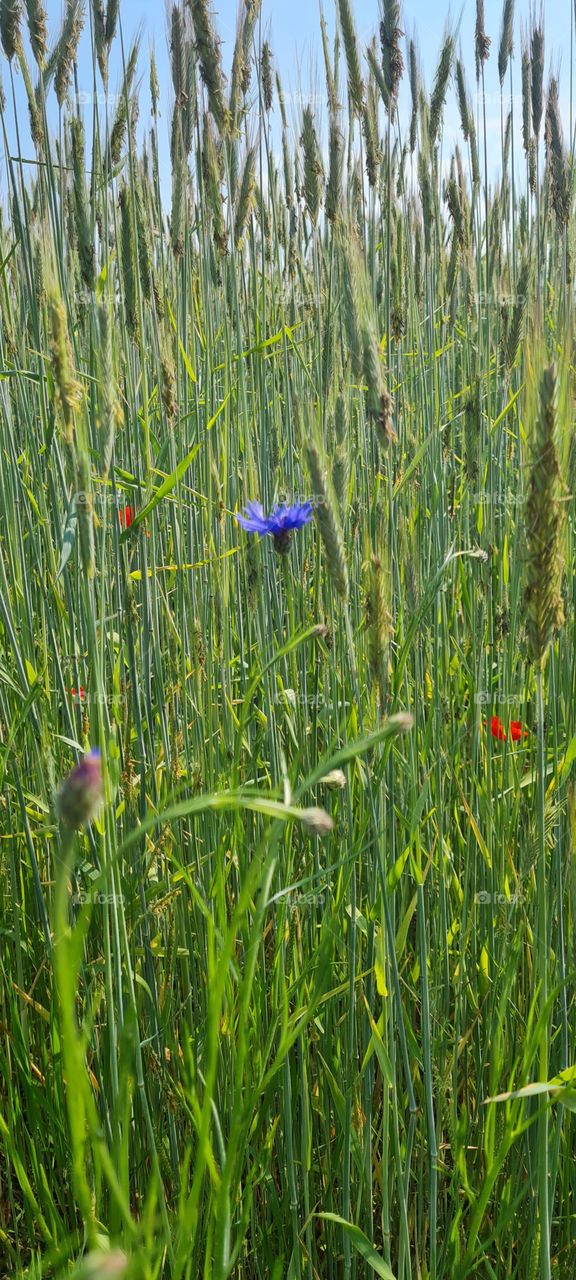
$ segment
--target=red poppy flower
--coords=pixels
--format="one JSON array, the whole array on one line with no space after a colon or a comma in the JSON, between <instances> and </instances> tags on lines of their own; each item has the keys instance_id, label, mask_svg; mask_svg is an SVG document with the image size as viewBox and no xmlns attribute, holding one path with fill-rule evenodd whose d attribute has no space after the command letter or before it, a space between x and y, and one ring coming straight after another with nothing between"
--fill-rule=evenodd
<instances>
[{"instance_id":1,"label":"red poppy flower","mask_svg":"<svg viewBox=\"0 0 576 1280\"><path fill-rule=\"evenodd\" d=\"M520 721L510 721L510 736L513 741L519 741L523 737L528 737L528 731L523 728Z\"/></svg>"},{"instance_id":2,"label":"red poppy flower","mask_svg":"<svg viewBox=\"0 0 576 1280\"><path fill-rule=\"evenodd\" d=\"M494 715L491 720L491 732L493 737L501 741L506 741L507 735L501 720L498 716Z\"/></svg>"},{"instance_id":3,"label":"red poppy flower","mask_svg":"<svg viewBox=\"0 0 576 1280\"><path fill-rule=\"evenodd\" d=\"M70 694L76 701L82 702L85 700L86 694L84 687L81 685L78 691L72 686L70 690Z\"/></svg>"},{"instance_id":4,"label":"red poppy flower","mask_svg":"<svg viewBox=\"0 0 576 1280\"><path fill-rule=\"evenodd\" d=\"M134 508L127 504L124 508L120 508L118 512L119 520L121 529L127 529L132 525L134 518ZM146 537L150 537L149 531L145 530Z\"/></svg>"},{"instance_id":5,"label":"red poppy flower","mask_svg":"<svg viewBox=\"0 0 576 1280\"><path fill-rule=\"evenodd\" d=\"M134 513L133 509L130 505L126 505L125 507L119 508L118 513L120 525L122 529L126 529L132 524Z\"/></svg>"}]
</instances>

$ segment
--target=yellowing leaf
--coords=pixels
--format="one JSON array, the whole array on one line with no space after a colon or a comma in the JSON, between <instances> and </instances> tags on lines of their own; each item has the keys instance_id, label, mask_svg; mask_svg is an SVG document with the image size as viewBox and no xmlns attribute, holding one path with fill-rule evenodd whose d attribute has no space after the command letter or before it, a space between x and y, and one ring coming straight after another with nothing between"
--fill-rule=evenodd
<instances>
[{"instance_id":1,"label":"yellowing leaf","mask_svg":"<svg viewBox=\"0 0 576 1280\"><path fill-rule=\"evenodd\" d=\"M28 660L25 660L25 666L30 686L34 685L37 681L37 674L35 670Z\"/></svg>"},{"instance_id":2,"label":"yellowing leaf","mask_svg":"<svg viewBox=\"0 0 576 1280\"><path fill-rule=\"evenodd\" d=\"M488 950L484 944L481 951L478 968L479 974L479 983L482 994L485 994L489 986L490 980L490 967Z\"/></svg>"},{"instance_id":3,"label":"yellowing leaf","mask_svg":"<svg viewBox=\"0 0 576 1280\"><path fill-rule=\"evenodd\" d=\"M394 865L388 873L386 878L388 890L393 890L398 883L410 855L410 848L408 845L403 853L399 856Z\"/></svg>"},{"instance_id":4,"label":"yellowing leaf","mask_svg":"<svg viewBox=\"0 0 576 1280\"><path fill-rule=\"evenodd\" d=\"M378 994L383 998L388 997L388 991L385 974L385 955L382 929L379 929L376 935L376 939L374 971L375 975Z\"/></svg>"}]
</instances>

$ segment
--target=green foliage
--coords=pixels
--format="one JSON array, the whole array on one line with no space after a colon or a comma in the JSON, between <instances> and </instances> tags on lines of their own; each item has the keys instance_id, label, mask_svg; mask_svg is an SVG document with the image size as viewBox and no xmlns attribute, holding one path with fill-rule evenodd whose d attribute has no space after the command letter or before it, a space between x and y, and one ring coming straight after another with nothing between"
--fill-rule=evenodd
<instances>
[{"instance_id":1,"label":"green foliage","mask_svg":"<svg viewBox=\"0 0 576 1280\"><path fill-rule=\"evenodd\" d=\"M200 0L170 9L171 84L150 67L153 113L139 117L141 42L128 49L119 95L86 108L70 101L80 40L94 38L95 84L107 86L122 32L118 0L67 1L50 47L42 3L0 2L0 37L10 76L22 73L34 129L31 155L10 154L0 240L0 1273L24 1277L148 1280L393 1277L450 1280L571 1276L574 1268L574 882L576 694L572 389L572 131L560 118L565 87L544 83L544 29L535 14L515 66L512 4L505 2L499 55L504 107L523 114L503 127L500 183L484 190L485 120L473 107L456 33L447 28L428 97L414 41L404 50L402 5L386 1L366 59L350 0L340 0L334 45L322 21L327 115L313 94L286 105L260 3L242 3L228 87L212 5ZM64 838L54 803L60 783L90 746L102 750L105 800L90 825ZM243 532L234 516L250 500L288 504L311 499L315 518L280 543ZM474 43L480 79L490 45L479 0ZM170 209L160 202L162 147L171 161ZM453 108L462 130L452 155L444 122ZM412 90L408 132L401 108L405 60Z\"/></svg>"}]
</instances>

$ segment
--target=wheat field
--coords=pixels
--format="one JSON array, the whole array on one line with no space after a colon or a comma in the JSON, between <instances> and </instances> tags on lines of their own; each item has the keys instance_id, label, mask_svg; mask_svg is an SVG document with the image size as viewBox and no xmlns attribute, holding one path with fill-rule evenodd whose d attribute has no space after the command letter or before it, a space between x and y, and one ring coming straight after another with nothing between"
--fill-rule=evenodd
<instances>
[{"instance_id":1,"label":"wheat field","mask_svg":"<svg viewBox=\"0 0 576 1280\"><path fill-rule=\"evenodd\" d=\"M88 1280L362 1280L572 1280L576 1272L576 919L576 681L574 537L574 148L571 56L561 71L543 16L505 1L499 29L489 32L478 0L474 40L464 48L450 19L428 79L398 0L374 4L374 40L361 43L351 0L328 0L336 39L319 9L321 81L285 92L260 0L242 0L230 66L208 0L167 6L171 83L161 83L144 38L124 41L121 0L65 0L53 40L42 0L0 0L4 169L0 220L0 1276ZM498 64L497 136L487 125L485 75ZM79 48L91 59L91 95L79 93ZM25 88L30 120L19 113L17 86Z\"/></svg>"}]
</instances>

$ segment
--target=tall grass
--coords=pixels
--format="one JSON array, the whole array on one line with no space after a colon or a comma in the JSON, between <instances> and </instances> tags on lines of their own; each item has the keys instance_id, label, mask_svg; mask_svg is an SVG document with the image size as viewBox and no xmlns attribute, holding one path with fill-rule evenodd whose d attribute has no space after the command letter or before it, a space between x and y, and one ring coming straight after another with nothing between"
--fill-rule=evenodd
<instances>
[{"instance_id":1,"label":"tall grass","mask_svg":"<svg viewBox=\"0 0 576 1280\"><path fill-rule=\"evenodd\" d=\"M576 719L572 281L574 245L573 150L556 78L545 83L544 30L536 13L520 47L506 0L498 54L491 51L479 2L474 52L447 26L429 89L397 3L383 3L377 39L362 49L349 0L338 0L335 46L322 20L326 113L314 94L288 105L256 0L242 2L229 84L208 0L170 8L171 87L150 67L150 120L138 119L144 61L140 42L125 46L120 4L69 0L52 49L40 0L0 2L5 91L1 103L7 186L0 227L0 1274L29 1276L244 1277L571 1278L576 1260L574 875ZM90 747L101 748L106 796L94 821L63 843L55 801L59 782ZM250 498L272 505L312 497L316 521L295 533L288 555L242 531L234 517ZM502 155L489 152L483 73L499 57ZM109 94L101 109L78 100L78 40L92 42L94 95ZM13 84L21 74L29 97L34 164L24 163ZM163 155L158 113L169 109L170 207L161 199ZM506 113L522 82L522 152ZM410 79L412 118L400 109L405 66ZM451 150L447 111L458 112L460 135ZM118 55L123 69L120 93L107 94Z\"/></svg>"}]
</instances>

